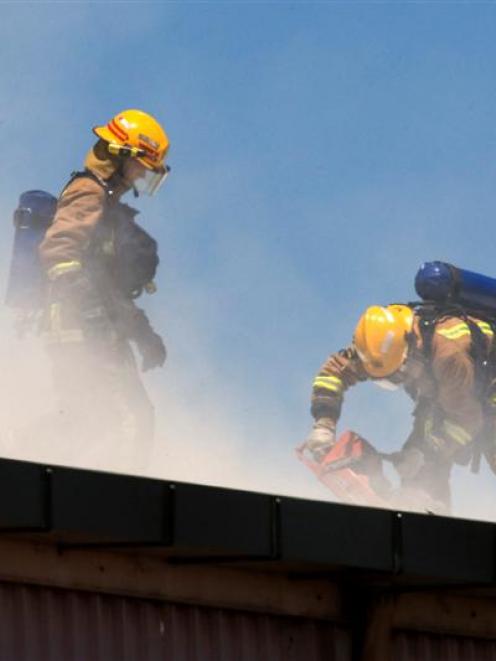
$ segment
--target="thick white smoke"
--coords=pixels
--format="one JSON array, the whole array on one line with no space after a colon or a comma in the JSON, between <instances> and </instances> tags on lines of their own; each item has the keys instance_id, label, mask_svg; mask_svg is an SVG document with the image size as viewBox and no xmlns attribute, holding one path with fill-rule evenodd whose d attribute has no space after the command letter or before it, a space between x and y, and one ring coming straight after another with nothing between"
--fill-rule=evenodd
<instances>
[{"instance_id":1,"label":"thick white smoke","mask_svg":"<svg viewBox=\"0 0 496 661\"><path fill-rule=\"evenodd\" d=\"M123 442L90 438L83 444L75 445L63 437L57 425L56 402L51 381L50 366L40 338L33 335L20 339L15 335L13 314L3 306L0 316L0 358L3 368L0 378L1 403L0 416L0 456L110 471L327 500L334 498L295 457L292 449L299 441L309 419L302 420L301 431L293 429L283 410L276 411L277 400L258 399L256 392L248 398L241 379L239 383L226 382L218 375L219 365L211 350L209 334L215 333L215 326L194 292L181 289L179 306L177 294L166 303L170 311L168 319L161 318L160 305L154 305L150 314L158 330L169 331L175 339L169 346L169 360L164 371L146 375L144 379L155 405L157 418L156 438L151 448L126 446ZM387 393L369 385L350 391L340 429L351 426L374 442L380 451L393 449L380 436L388 427L396 429L399 445L408 430L410 405L401 393ZM480 475L472 476L467 468L454 469L455 515L477 518L496 519L496 508L491 493L495 490L492 476L484 466ZM4 283L7 276L8 254L4 249L1 277ZM306 383L301 389L302 398L308 397ZM170 315L174 310L183 316L172 320ZM47 420L54 426L47 434ZM388 477L395 481L391 470L387 470Z\"/></svg>"},{"instance_id":2,"label":"thick white smoke","mask_svg":"<svg viewBox=\"0 0 496 661\"><path fill-rule=\"evenodd\" d=\"M169 345L169 358L165 369L143 376L156 410L157 426L155 440L151 448L138 444L131 446L120 440L102 442L98 435L80 444L64 436L51 377L51 366L42 339L33 332L20 339L15 333L15 313L3 305L0 310L0 360L3 368L0 377L1 406L0 411L0 456L11 458L217 485L244 489L322 498L329 496L296 461L292 449L301 439L289 426L282 411L273 410L274 402L257 398L264 390L262 383L258 393L244 386L243 380L225 382L219 372L218 359L212 355L212 340L218 326L215 319L218 310L214 298L206 307L196 291L181 286L175 293L159 293L149 315L157 331L164 333ZM4 290L8 275L13 227L2 252L0 281ZM13 214L4 203L4 218ZM165 319L160 311L164 306L169 311Z\"/></svg>"}]
</instances>

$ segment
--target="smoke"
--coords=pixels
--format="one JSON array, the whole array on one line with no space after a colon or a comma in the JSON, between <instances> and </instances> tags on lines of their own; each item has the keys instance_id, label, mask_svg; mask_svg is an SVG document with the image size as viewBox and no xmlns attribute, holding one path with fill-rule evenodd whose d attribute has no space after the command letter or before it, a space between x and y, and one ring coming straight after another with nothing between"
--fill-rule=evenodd
<instances>
[{"instance_id":1,"label":"smoke","mask_svg":"<svg viewBox=\"0 0 496 661\"><path fill-rule=\"evenodd\" d=\"M228 342L237 341L237 327L226 331L226 318L234 315L239 293L247 286L241 281L270 266L270 257L263 245L245 238L243 258L250 267L240 269L241 261L232 262L232 246L223 236L216 250L225 270L222 278L230 290L212 295L209 284L188 287L181 283L179 274L170 273L170 285L143 302L157 331L164 333L169 347L169 358L165 369L142 376L156 409L157 429L152 447L139 443L131 445L123 439L103 439L96 433L82 443L76 441L63 425L51 376L51 367L42 338L33 333L19 339L15 331L15 315L3 305L0 312L0 358L3 369L0 378L1 401L0 418L0 455L11 458L224 486L252 490L325 498L329 497L300 466L293 455L293 447L302 440L299 433L291 428L282 404L271 390L270 377L255 390L250 386L259 376L262 358L267 349L252 340L251 333L267 334L268 329L258 325L244 330L242 339L247 362L236 365L227 363L219 351L217 334ZM0 280L5 287L8 274L13 227L2 251ZM267 304L283 306L282 293L276 285L273 291L266 290ZM286 280L293 294L303 296L302 285L288 270ZM4 219L12 215L7 201L2 206ZM288 341L281 336L280 351L284 351ZM306 387L301 389L302 402L308 398ZM242 280L236 285L234 274L237 270ZM86 388L93 389L95 384L89 378ZM288 383L296 376L287 370ZM246 319L237 319L240 325L246 324ZM301 435L307 422L302 420Z\"/></svg>"},{"instance_id":2,"label":"smoke","mask_svg":"<svg viewBox=\"0 0 496 661\"><path fill-rule=\"evenodd\" d=\"M139 444L131 445L123 439L100 439L97 434L82 443L75 442L60 419L51 376L51 366L40 338L35 336L18 339L12 329L13 320L4 310L0 316L0 358L3 369L0 379L2 406L0 413L0 455L4 457L185 481L219 485L235 488L301 495L319 496L319 488L308 478L306 489L294 485L306 482L293 458L292 447L300 439L288 431L285 424L270 413L270 401L261 407L253 400L248 406L257 417L256 424L246 421L239 401L240 391L236 386L228 388L216 374L216 364L209 355L198 326L190 317L182 319L176 329L182 340L171 344L171 357L164 373L144 377L156 409L157 429L152 448ZM181 359L181 349L191 356L190 361ZM160 330L160 320L155 319L155 326ZM95 387L89 379L87 388Z\"/></svg>"},{"instance_id":3,"label":"smoke","mask_svg":"<svg viewBox=\"0 0 496 661\"><path fill-rule=\"evenodd\" d=\"M226 332L222 327L232 303L221 298L209 300L209 286L182 287L177 273L169 286L145 303L155 327L164 333L169 345L169 359L164 370L143 377L156 409L157 432L152 446L130 445L120 439L101 439L97 435L79 444L64 436L57 422L57 404L51 379L49 362L40 337L16 338L13 315L4 306L0 315L0 360L4 368L0 380L2 406L0 410L0 455L6 457L167 479L333 501L332 496L296 458L293 449L308 430L309 417L306 410L311 372L306 383L301 383L301 371L287 370L288 386L301 410L292 416L288 415L286 405L273 389L270 376L255 391L250 384L267 368L258 366L252 375L249 371L250 358L256 358L249 334L265 330L260 324L243 338L247 360L241 365L225 365L216 345L216 336ZM409 430L411 404L402 392L384 392L368 383L349 391L340 429L351 427L368 438L382 451L398 449ZM467 468L456 468L453 475L455 515L472 518L496 519L492 477L485 467L478 476L471 475ZM260 273L268 257L265 246L245 240L245 258ZM302 298L310 293L288 265L283 265L292 294ZM225 264L233 291L243 291L242 282L236 283L226 254ZM9 251L3 249L1 281L6 283ZM289 332L289 339L281 338L282 353L288 352L293 341ZM280 305L282 293L277 287L268 296ZM218 250L230 253L232 247L224 240ZM398 484L393 472L386 470L388 477Z\"/></svg>"},{"instance_id":4,"label":"smoke","mask_svg":"<svg viewBox=\"0 0 496 661\"><path fill-rule=\"evenodd\" d=\"M209 178L218 179L222 172L192 173L175 189L162 191L165 198L170 192L175 204L182 198L180 228L167 218L165 227L157 224L154 206L150 204L143 225L153 233L160 232L162 263L157 294L142 301L156 329L165 335L170 355L164 370L142 376L156 409L157 429L153 447L130 446L119 440L103 440L96 435L79 445L64 437L57 423L57 405L50 373L50 365L39 337L16 338L12 314L4 306L0 313L0 358L4 367L0 380L2 403L0 411L0 456L57 464L333 501L333 497L296 458L293 449L309 430L308 401L312 377L327 352L347 343L354 320L344 304L338 309L347 315L334 324L329 340L315 331L315 346L306 344L306 326L326 328L329 307L285 253L254 232L242 219L217 231L214 224L193 269L182 257L192 253L183 246L197 227L198 202L187 198L187 190L203 191L213 210L220 201L206 194ZM382 452L398 449L409 432L411 404L402 392L384 392L367 383L348 392L340 429L352 428L372 441ZM453 471L455 515L495 520L494 480L485 467L479 476L471 476L467 468ZM242 163L233 167L229 180L233 199L246 196ZM0 281L6 284L12 227L2 247ZM9 218L16 199L8 198L1 204L3 218ZM304 301L305 315L299 314L294 301ZM259 214L264 213L264 200L259 200ZM363 305L371 293L364 292Z\"/></svg>"},{"instance_id":5,"label":"smoke","mask_svg":"<svg viewBox=\"0 0 496 661\"><path fill-rule=\"evenodd\" d=\"M102 441L98 434L77 445L62 434L57 422L57 405L50 373L50 365L39 337L16 338L12 314L4 306L0 313L0 355L1 363L0 456L197 483L333 501L332 495L297 459L293 450L310 428L308 402L312 377L326 353L347 343L354 320L343 302L333 310L282 249L270 244L241 217L219 230L211 220L220 199L207 194L208 179L224 178L222 170L188 174L176 188L162 191L165 199L170 194L173 201L164 225L158 225L156 203L145 205L144 226L161 237L161 267L156 295L141 301L157 330L164 334L170 353L165 369L142 376L156 409L157 429L152 447L137 444L133 447L118 439ZM354 428L382 451L398 449L409 433L411 404L402 392L384 392L367 383L349 391L339 429ZM494 481L487 469L473 477L465 467L454 470L453 483L455 515L495 520ZM243 163L232 164L228 180L234 200L247 195ZM187 190L201 191L212 207L204 212L209 227L198 228L198 200L188 199ZM7 283L12 226L2 248L0 282ZM198 262L191 263L191 234L200 231ZM3 218L10 218L16 198L7 197L1 205ZM315 344L307 344L307 325L315 329ZM174 224L174 205L180 206L181 224ZM269 215L263 199L258 201L258 213ZM357 306L365 305L371 294L366 290ZM330 326L333 321L329 339L319 331ZM302 315L294 301L304 302ZM208 242L200 234L208 230Z\"/></svg>"},{"instance_id":6,"label":"smoke","mask_svg":"<svg viewBox=\"0 0 496 661\"><path fill-rule=\"evenodd\" d=\"M317 14L286 24L277 7L261 22L258 8L236 8L236 17L219 7L198 18L171 5L136 12L134 7L119 6L119 29L106 38L97 25L115 25L114 6L76 4L61 11L54 5L4 6L0 36L6 65L0 77L1 98L9 99L0 116L0 144L8 157L0 185L0 212L4 220L0 253L0 289L6 281L12 232L10 220L18 193L31 187L59 191L90 145L88 127L107 118L118 108L141 106L163 115L172 138L172 176L156 201L140 201L146 228L159 239L162 262L156 295L142 302L157 330L164 334L170 352L166 368L143 376L155 407L158 426L153 446L131 448L95 437L76 447L54 426L52 435L40 431L57 409L48 360L39 337L16 339L10 310L0 309L0 456L322 499L333 497L295 457L293 449L310 430L309 399L312 377L328 353L347 345L358 315L367 304L409 299L415 267L426 258L444 258L490 274L493 268L492 242L480 242L494 213L493 166L484 128L490 102L481 92L492 89L490 75L479 81L481 67L465 64L471 94L428 76L429 71L451 71L449 53L441 48L443 59L422 65L428 49L404 53L389 34L371 41L366 22ZM398 449L409 433L411 404L402 393L383 393L366 383L349 392L339 429L354 428L385 452ZM456 468L453 479L456 515L495 519L495 481L485 468L475 477L465 468ZM469 153L469 142L486 144L485 151ZM394 63L393 88L386 52ZM20 443L14 431L30 429ZM462 106L468 114L449 120ZM258 34L255 57L251 35ZM390 33L401 41L401 29Z\"/></svg>"}]
</instances>

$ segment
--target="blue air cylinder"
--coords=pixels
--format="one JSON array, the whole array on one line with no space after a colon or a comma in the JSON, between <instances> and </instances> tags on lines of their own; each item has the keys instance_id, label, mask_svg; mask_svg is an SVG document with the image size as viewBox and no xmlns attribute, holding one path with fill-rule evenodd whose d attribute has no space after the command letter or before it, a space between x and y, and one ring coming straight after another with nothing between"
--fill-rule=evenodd
<instances>
[{"instance_id":1,"label":"blue air cylinder","mask_svg":"<svg viewBox=\"0 0 496 661\"><path fill-rule=\"evenodd\" d=\"M43 288L44 279L38 254L38 248L45 235L47 229L51 223L56 209L57 199L48 192L37 190L21 193L18 206L14 213L13 219L15 230L9 278L7 287L6 302L8 306L26 311L33 311L40 308Z\"/></svg>"},{"instance_id":2,"label":"blue air cylinder","mask_svg":"<svg viewBox=\"0 0 496 661\"><path fill-rule=\"evenodd\" d=\"M470 271L458 268L450 264L438 261L423 263L415 277L415 288L418 295L424 300L439 303L454 303L465 306L470 309L478 309L482 308L496 313L496 279Z\"/></svg>"}]
</instances>

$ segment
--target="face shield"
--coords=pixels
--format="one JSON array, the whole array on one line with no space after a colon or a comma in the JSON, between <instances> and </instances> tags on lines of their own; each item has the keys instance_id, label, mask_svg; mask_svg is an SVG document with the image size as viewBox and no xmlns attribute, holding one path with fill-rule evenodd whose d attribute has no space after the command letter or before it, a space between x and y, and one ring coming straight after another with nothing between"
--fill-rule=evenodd
<instances>
[{"instance_id":1,"label":"face shield","mask_svg":"<svg viewBox=\"0 0 496 661\"><path fill-rule=\"evenodd\" d=\"M397 383L395 383L388 379L374 379L373 381L374 385L376 385L382 389L389 391L394 391L399 389L400 385Z\"/></svg>"},{"instance_id":2,"label":"face shield","mask_svg":"<svg viewBox=\"0 0 496 661\"><path fill-rule=\"evenodd\" d=\"M155 195L156 193L163 184L168 176L171 170L170 166L166 165L156 170L146 169L140 177L135 180L133 186L137 194L145 194L151 196Z\"/></svg>"}]
</instances>

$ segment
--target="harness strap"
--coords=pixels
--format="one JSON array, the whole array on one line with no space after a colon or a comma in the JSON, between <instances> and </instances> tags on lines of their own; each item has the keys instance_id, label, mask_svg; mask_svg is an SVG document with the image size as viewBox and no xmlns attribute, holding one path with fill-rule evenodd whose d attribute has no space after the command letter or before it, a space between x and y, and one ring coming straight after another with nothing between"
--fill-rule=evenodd
<instances>
[{"instance_id":1,"label":"harness strap","mask_svg":"<svg viewBox=\"0 0 496 661\"><path fill-rule=\"evenodd\" d=\"M455 316L461 318L466 325L470 334L471 342L471 356L474 362L476 395L480 399L484 412L485 421L482 429L473 442L473 451L471 463L471 471L475 473L479 472L481 457L484 449L484 445L487 441L488 423L487 410L490 404L486 401L489 386L496 376L496 320L482 311L472 310L468 311L457 305L449 305L441 306L418 304L411 304L419 317L419 329L422 337L423 351L428 369L430 369L432 357L432 345L436 326L444 317ZM469 314L480 321L484 321L484 328L469 318ZM492 342L487 347L487 336L492 335Z\"/></svg>"},{"instance_id":2,"label":"harness strap","mask_svg":"<svg viewBox=\"0 0 496 661\"><path fill-rule=\"evenodd\" d=\"M86 168L85 170L79 171L75 171L71 172L70 178L60 194L62 195L71 183L77 179L82 178L90 178L101 186L104 190L109 198L113 195L114 192L110 184L110 181L104 179L90 169Z\"/></svg>"}]
</instances>

